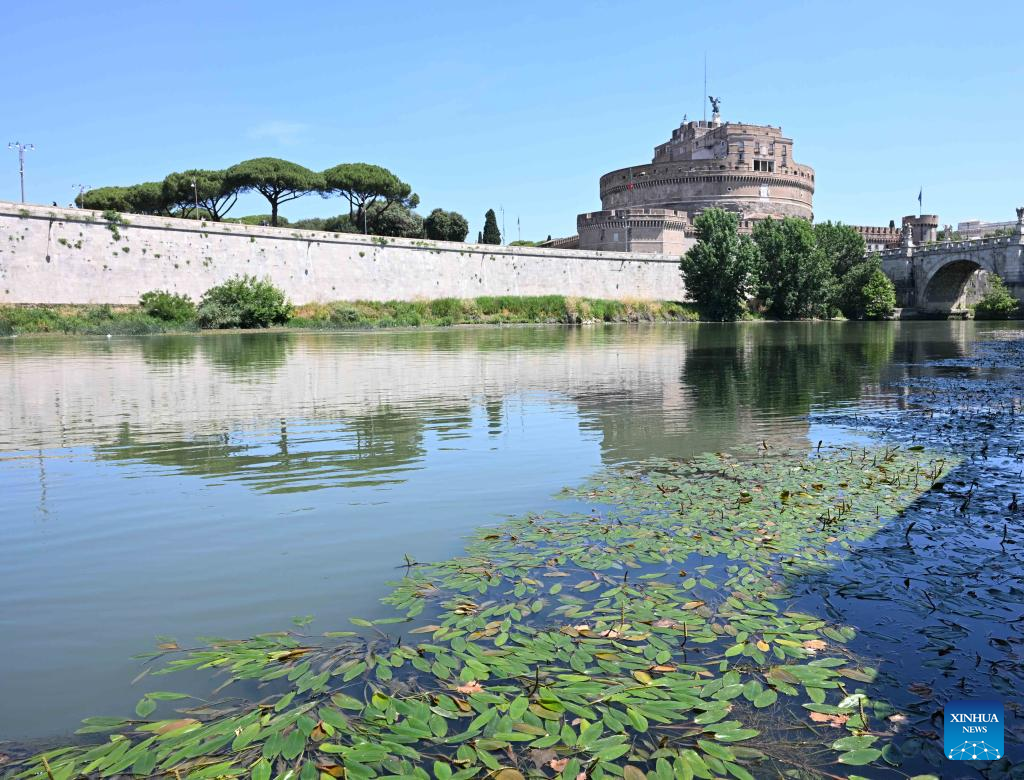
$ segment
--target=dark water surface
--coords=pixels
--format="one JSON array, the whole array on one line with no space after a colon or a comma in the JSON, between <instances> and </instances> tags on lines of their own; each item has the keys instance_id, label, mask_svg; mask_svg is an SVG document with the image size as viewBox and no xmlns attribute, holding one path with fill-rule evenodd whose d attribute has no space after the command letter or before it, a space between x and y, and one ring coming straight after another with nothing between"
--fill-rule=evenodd
<instances>
[{"instance_id":1,"label":"dark water surface","mask_svg":"<svg viewBox=\"0 0 1024 780\"><path fill-rule=\"evenodd\" d=\"M1017 326L935 322L506 328L384 333L217 335L99 339L6 339L0 342L0 725L0 739L48 738L71 731L83 716L129 713L140 693L130 682L142 667L130 656L153 648L155 636L170 636L185 646L197 636L242 637L287 626L294 616L314 614L313 631L333 629L354 615L369 618L386 614L379 601L406 553L418 560L442 559L459 551L467 531L509 515L551 507L556 490L579 482L603 466L650 457L746 450L765 440L771 447L807 449L821 439L849 438L857 433L815 420L906 406L900 379L931 369L925 363L963 359L973 343Z\"/></svg>"}]
</instances>

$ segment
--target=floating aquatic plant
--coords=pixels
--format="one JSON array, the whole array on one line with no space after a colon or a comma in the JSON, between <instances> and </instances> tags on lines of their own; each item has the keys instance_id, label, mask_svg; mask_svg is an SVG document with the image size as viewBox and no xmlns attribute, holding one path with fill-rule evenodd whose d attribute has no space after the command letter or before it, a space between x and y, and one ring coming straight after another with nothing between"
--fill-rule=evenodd
<instances>
[{"instance_id":1,"label":"floating aquatic plant","mask_svg":"<svg viewBox=\"0 0 1024 780\"><path fill-rule=\"evenodd\" d=\"M315 638L302 635L309 618L298 619L297 629L243 640L210 640L203 648L184 650L168 639L147 657L151 677L186 670L210 670L226 678L208 702L169 691L146 692L131 718L89 718L79 733L106 737L41 753L14 765L15 777L67 780L74 777L161 776L192 779L249 776L254 780L389 777L456 780L486 775L501 780L541 777L683 780L695 777L816 776L892 759L887 750L895 709L871 690L879 671L847 648L855 629L795 607L791 583L825 572L943 477L952 463L923 451L884 447L787 456L763 450L748 459L709 454L683 462L660 460L606 473L567 494L575 511L518 518L476 534L461 557L425 565L406 558L405 576L385 599L397 614L381 620L350 619L354 627Z\"/></svg>"}]
</instances>

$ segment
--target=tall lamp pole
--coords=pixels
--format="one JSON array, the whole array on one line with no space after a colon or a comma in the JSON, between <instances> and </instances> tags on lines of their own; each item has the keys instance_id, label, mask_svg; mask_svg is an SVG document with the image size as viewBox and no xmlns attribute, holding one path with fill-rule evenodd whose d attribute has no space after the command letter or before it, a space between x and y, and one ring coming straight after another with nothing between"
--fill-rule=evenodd
<instances>
[{"instance_id":1,"label":"tall lamp pole","mask_svg":"<svg viewBox=\"0 0 1024 780\"><path fill-rule=\"evenodd\" d=\"M72 187L78 190L78 196L74 204L79 208L84 208L84 192L90 189L90 185L77 184Z\"/></svg>"},{"instance_id":2,"label":"tall lamp pole","mask_svg":"<svg viewBox=\"0 0 1024 780\"><path fill-rule=\"evenodd\" d=\"M199 206L198 192L197 185L197 181L194 176L191 180L191 184L194 192L195 206L196 220L198 221L200 217Z\"/></svg>"},{"instance_id":3,"label":"tall lamp pole","mask_svg":"<svg viewBox=\"0 0 1024 780\"><path fill-rule=\"evenodd\" d=\"M31 151L35 149L34 144L23 144L18 141L8 143L8 148L12 150L17 150L19 155L19 166L21 197L21 202L25 203L24 172L24 155L25 151Z\"/></svg>"}]
</instances>

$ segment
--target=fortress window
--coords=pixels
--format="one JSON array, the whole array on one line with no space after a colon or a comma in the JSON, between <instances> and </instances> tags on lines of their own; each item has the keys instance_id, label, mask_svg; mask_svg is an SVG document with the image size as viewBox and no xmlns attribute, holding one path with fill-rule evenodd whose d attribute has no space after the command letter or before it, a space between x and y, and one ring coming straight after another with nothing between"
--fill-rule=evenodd
<instances>
[{"instance_id":1,"label":"fortress window","mask_svg":"<svg viewBox=\"0 0 1024 780\"><path fill-rule=\"evenodd\" d=\"M754 171L774 172L774 161L766 160L754 160Z\"/></svg>"}]
</instances>

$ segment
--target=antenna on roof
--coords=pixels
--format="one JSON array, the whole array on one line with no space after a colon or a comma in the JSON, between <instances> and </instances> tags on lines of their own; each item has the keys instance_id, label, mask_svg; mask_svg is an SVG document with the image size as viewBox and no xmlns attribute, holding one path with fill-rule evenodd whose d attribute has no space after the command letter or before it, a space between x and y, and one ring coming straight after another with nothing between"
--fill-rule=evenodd
<instances>
[{"instance_id":1,"label":"antenna on roof","mask_svg":"<svg viewBox=\"0 0 1024 780\"><path fill-rule=\"evenodd\" d=\"M706 123L706 113L707 77L707 55L705 50L704 57L704 94L702 95L701 102L703 106L703 118Z\"/></svg>"}]
</instances>

